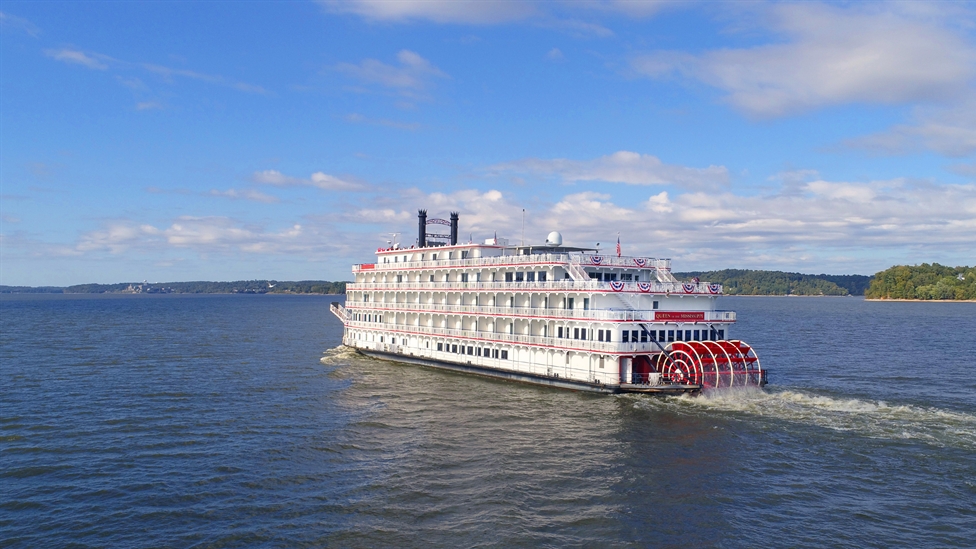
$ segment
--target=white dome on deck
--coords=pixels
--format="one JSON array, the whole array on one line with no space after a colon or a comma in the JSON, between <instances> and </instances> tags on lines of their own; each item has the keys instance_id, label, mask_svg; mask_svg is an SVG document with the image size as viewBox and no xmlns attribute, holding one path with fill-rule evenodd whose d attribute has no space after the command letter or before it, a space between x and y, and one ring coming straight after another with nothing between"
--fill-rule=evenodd
<instances>
[{"instance_id":1,"label":"white dome on deck","mask_svg":"<svg viewBox=\"0 0 976 549\"><path fill-rule=\"evenodd\" d=\"M554 231L549 233L546 240L546 244L550 246L561 246L563 242L562 236L558 231Z\"/></svg>"}]
</instances>

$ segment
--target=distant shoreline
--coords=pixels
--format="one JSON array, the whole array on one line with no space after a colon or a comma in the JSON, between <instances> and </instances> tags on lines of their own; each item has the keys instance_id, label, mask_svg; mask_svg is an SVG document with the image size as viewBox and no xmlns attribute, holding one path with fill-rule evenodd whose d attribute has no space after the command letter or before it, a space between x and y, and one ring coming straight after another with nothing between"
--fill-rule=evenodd
<instances>
[{"instance_id":1,"label":"distant shoreline","mask_svg":"<svg viewBox=\"0 0 976 549\"><path fill-rule=\"evenodd\" d=\"M976 303L976 300L939 299L913 299L891 298L866 298L865 301L882 302L910 302L933 303Z\"/></svg>"}]
</instances>

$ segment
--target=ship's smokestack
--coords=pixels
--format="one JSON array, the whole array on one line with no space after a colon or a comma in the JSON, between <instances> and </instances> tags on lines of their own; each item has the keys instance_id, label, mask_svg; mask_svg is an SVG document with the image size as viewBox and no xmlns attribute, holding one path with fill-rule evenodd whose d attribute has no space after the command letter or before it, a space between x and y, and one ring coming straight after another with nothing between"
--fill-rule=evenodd
<instances>
[{"instance_id":1,"label":"ship's smokestack","mask_svg":"<svg viewBox=\"0 0 976 549\"><path fill-rule=\"evenodd\" d=\"M457 245L458 233L458 222L459 216L458 212L451 212L450 217L450 245Z\"/></svg>"},{"instance_id":2,"label":"ship's smokestack","mask_svg":"<svg viewBox=\"0 0 976 549\"><path fill-rule=\"evenodd\" d=\"M426 247L426 228L427 220L426 222L427 212L425 209L420 209L418 212L418 247L421 248Z\"/></svg>"}]
</instances>

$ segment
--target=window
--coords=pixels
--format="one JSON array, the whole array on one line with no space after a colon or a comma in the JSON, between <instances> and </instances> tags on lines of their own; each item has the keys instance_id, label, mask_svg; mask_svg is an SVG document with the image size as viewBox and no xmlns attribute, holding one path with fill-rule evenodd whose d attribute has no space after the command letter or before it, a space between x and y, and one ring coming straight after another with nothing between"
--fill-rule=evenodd
<instances>
[{"instance_id":1,"label":"window","mask_svg":"<svg viewBox=\"0 0 976 549\"><path fill-rule=\"evenodd\" d=\"M580 332L579 328L574 328L574 335L573 339L580 339Z\"/></svg>"},{"instance_id":2,"label":"window","mask_svg":"<svg viewBox=\"0 0 976 549\"><path fill-rule=\"evenodd\" d=\"M716 337L717 336L716 331L715 329L711 329L710 334L710 338L712 341L716 341L717 340Z\"/></svg>"},{"instance_id":3,"label":"window","mask_svg":"<svg viewBox=\"0 0 976 549\"><path fill-rule=\"evenodd\" d=\"M529 282L535 282L535 272L527 272L526 275L526 281Z\"/></svg>"},{"instance_id":4,"label":"window","mask_svg":"<svg viewBox=\"0 0 976 549\"><path fill-rule=\"evenodd\" d=\"M677 341L681 341L683 340L682 335L683 334L682 330L677 330L676 333L676 339Z\"/></svg>"},{"instance_id":5,"label":"window","mask_svg":"<svg viewBox=\"0 0 976 549\"><path fill-rule=\"evenodd\" d=\"M473 355L474 353L474 349L472 346L468 346L467 349L467 354L469 355Z\"/></svg>"},{"instance_id":6,"label":"window","mask_svg":"<svg viewBox=\"0 0 976 549\"><path fill-rule=\"evenodd\" d=\"M515 281L518 282L523 282L524 280L524 273L522 272L516 272L515 275Z\"/></svg>"},{"instance_id":7,"label":"window","mask_svg":"<svg viewBox=\"0 0 976 549\"><path fill-rule=\"evenodd\" d=\"M700 340L700 331L698 330L694 330L693 335L693 340L698 341Z\"/></svg>"},{"instance_id":8,"label":"window","mask_svg":"<svg viewBox=\"0 0 976 549\"><path fill-rule=\"evenodd\" d=\"M590 300L589 298L584 298L583 305L583 309L585 310L589 310Z\"/></svg>"},{"instance_id":9,"label":"window","mask_svg":"<svg viewBox=\"0 0 976 549\"><path fill-rule=\"evenodd\" d=\"M438 254L434 253L433 255L432 253L432 260L437 260L438 258Z\"/></svg>"},{"instance_id":10,"label":"window","mask_svg":"<svg viewBox=\"0 0 976 549\"><path fill-rule=\"evenodd\" d=\"M396 256L394 258L394 263L395 263L399 262L399 258L400 257Z\"/></svg>"},{"instance_id":11,"label":"window","mask_svg":"<svg viewBox=\"0 0 976 549\"><path fill-rule=\"evenodd\" d=\"M640 338L641 342L647 342L648 340L648 332L645 330L641 330Z\"/></svg>"},{"instance_id":12,"label":"window","mask_svg":"<svg viewBox=\"0 0 976 549\"><path fill-rule=\"evenodd\" d=\"M649 333L650 341L656 341L656 332L654 331L650 331Z\"/></svg>"},{"instance_id":13,"label":"window","mask_svg":"<svg viewBox=\"0 0 976 549\"><path fill-rule=\"evenodd\" d=\"M622 342L627 343L629 342L629 331L625 329L622 333Z\"/></svg>"},{"instance_id":14,"label":"window","mask_svg":"<svg viewBox=\"0 0 976 549\"><path fill-rule=\"evenodd\" d=\"M456 353L457 353L457 346L458 345L454 344L452 345L451 346L451 352Z\"/></svg>"},{"instance_id":15,"label":"window","mask_svg":"<svg viewBox=\"0 0 976 549\"><path fill-rule=\"evenodd\" d=\"M573 309L574 307L574 298L567 298L566 303L566 308L569 309Z\"/></svg>"},{"instance_id":16,"label":"window","mask_svg":"<svg viewBox=\"0 0 976 549\"><path fill-rule=\"evenodd\" d=\"M557 337L559 338L563 338L563 328L564 327L560 326L558 327L557 328Z\"/></svg>"},{"instance_id":17,"label":"window","mask_svg":"<svg viewBox=\"0 0 976 549\"><path fill-rule=\"evenodd\" d=\"M481 347L477 347L475 350L475 355L480 357L481 355L482 357L482 349Z\"/></svg>"},{"instance_id":18,"label":"window","mask_svg":"<svg viewBox=\"0 0 976 549\"><path fill-rule=\"evenodd\" d=\"M600 329L597 333L598 333L598 341L602 342L603 340L604 342L604 330Z\"/></svg>"},{"instance_id":19,"label":"window","mask_svg":"<svg viewBox=\"0 0 976 549\"><path fill-rule=\"evenodd\" d=\"M639 340L638 330L632 330L631 333L631 338L634 343L638 342Z\"/></svg>"},{"instance_id":20,"label":"window","mask_svg":"<svg viewBox=\"0 0 976 549\"><path fill-rule=\"evenodd\" d=\"M653 309L656 310L659 308L659 302L657 301L653 301L652 306Z\"/></svg>"},{"instance_id":21,"label":"window","mask_svg":"<svg viewBox=\"0 0 976 549\"><path fill-rule=\"evenodd\" d=\"M446 259L450 259L449 260L453 258L453 252L448 252L448 258Z\"/></svg>"},{"instance_id":22,"label":"window","mask_svg":"<svg viewBox=\"0 0 976 549\"><path fill-rule=\"evenodd\" d=\"M667 340L668 342L672 342L675 341L674 336L674 330L668 330L667 333Z\"/></svg>"},{"instance_id":23,"label":"window","mask_svg":"<svg viewBox=\"0 0 976 549\"><path fill-rule=\"evenodd\" d=\"M626 273L621 275L621 280L624 281L630 281L633 279L633 275L628 273Z\"/></svg>"},{"instance_id":24,"label":"window","mask_svg":"<svg viewBox=\"0 0 976 549\"><path fill-rule=\"evenodd\" d=\"M498 349L494 349L492 352L493 358L498 359L499 357L499 351Z\"/></svg>"},{"instance_id":25,"label":"window","mask_svg":"<svg viewBox=\"0 0 976 549\"><path fill-rule=\"evenodd\" d=\"M537 276L537 280L540 282L545 282L546 280L546 276L547 276L545 271L541 271L543 272L539 272Z\"/></svg>"},{"instance_id":26,"label":"window","mask_svg":"<svg viewBox=\"0 0 976 549\"><path fill-rule=\"evenodd\" d=\"M398 283L402 283L402 276L404 275L398 275L400 274L396 275L396 280Z\"/></svg>"},{"instance_id":27,"label":"window","mask_svg":"<svg viewBox=\"0 0 976 549\"><path fill-rule=\"evenodd\" d=\"M584 328L580 330L580 339L585 340L587 339L587 330Z\"/></svg>"},{"instance_id":28,"label":"window","mask_svg":"<svg viewBox=\"0 0 976 549\"><path fill-rule=\"evenodd\" d=\"M588 273L590 279L601 280L601 274L598 272L592 272Z\"/></svg>"},{"instance_id":29,"label":"window","mask_svg":"<svg viewBox=\"0 0 976 549\"><path fill-rule=\"evenodd\" d=\"M508 351L506 350L502 350L501 353L501 359L506 360L508 359Z\"/></svg>"},{"instance_id":30,"label":"window","mask_svg":"<svg viewBox=\"0 0 976 549\"><path fill-rule=\"evenodd\" d=\"M690 330L686 330L685 333L685 341L691 341L691 336L692 332Z\"/></svg>"},{"instance_id":31,"label":"window","mask_svg":"<svg viewBox=\"0 0 976 549\"><path fill-rule=\"evenodd\" d=\"M463 273L459 276L461 276L461 282L468 282L468 273Z\"/></svg>"},{"instance_id":32,"label":"window","mask_svg":"<svg viewBox=\"0 0 976 549\"><path fill-rule=\"evenodd\" d=\"M719 329L718 332L718 339L720 340L724 340L725 338L725 330L723 329Z\"/></svg>"},{"instance_id":33,"label":"window","mask_svg":"<svg viewBox=\"0 0 976 549\"><path fill-rule=\"evenodd\" d=\"M657 341L664 342L666 341L665 332L664 330L659 330L658 332L658 336Z\"/></svg>"},{"instance_id":34,"label":"window","mask_svg":"<svg viewBox=\"0 0 976 549\"><path fill-rule=\"evenodd\" d=\"M604 281L616 281L617 279L617 274L615 273L606 273L604 276Z\"/></svg>"},{"instance_id":35,"label":"window","mask_svg":"<svg viewBox=\"0 0 976 549\"><path fill-rule=\"evenodd\" d=\"M465 259L468 258L469 251L461 251L461 259Z\"/></svg>"},{"instance_id":36,"label":"window","mask_svg":"<svg viewBox=\"0 0 976 549\"><path fill-rule=\"evenodd\" d=\"M612 331L608 330L606 332L606 340L607 342L611 342L611 332Z\"/></svg>"},{"instance_id":37,"label":"window","mask_svg":"<svg viewBox=\"0 0 976 549\"><path fill-rule=\"evenodd\" d=\"M429 276L429 282L434 282L434 275L432 274L430 275Z\"/></svg>"},{"instance_id":38,"label":"window","mask_svg":"<svg viewBox=\"0 0 976 549\"><path fill-rule=\"evenodd\" d=\"M505 275L505 282L512 282L513 280L514 274L510 272L506 272Z\"/></svg>"}]
</instances>

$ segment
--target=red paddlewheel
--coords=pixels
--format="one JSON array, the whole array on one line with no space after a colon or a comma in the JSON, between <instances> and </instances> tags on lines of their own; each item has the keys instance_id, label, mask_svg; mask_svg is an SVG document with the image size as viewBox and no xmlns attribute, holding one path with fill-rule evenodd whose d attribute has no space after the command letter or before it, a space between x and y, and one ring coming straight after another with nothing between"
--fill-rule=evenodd
<instances>
[{"instance_id":1,"label":"red paddlewheel","mask_svg":"<svg viewBox=\"0 0 976 549\"><path fill-rule=\"evenodd\" d=\"M655 369L661 373L664 380L679 384L699 384L707 388L746 386L761 386L762 372L758 358L752 348L746 343L736 340L730 341L704 341L672 342L666 347L667 353L658 354Z\"/></svg>"}]
</instances>

